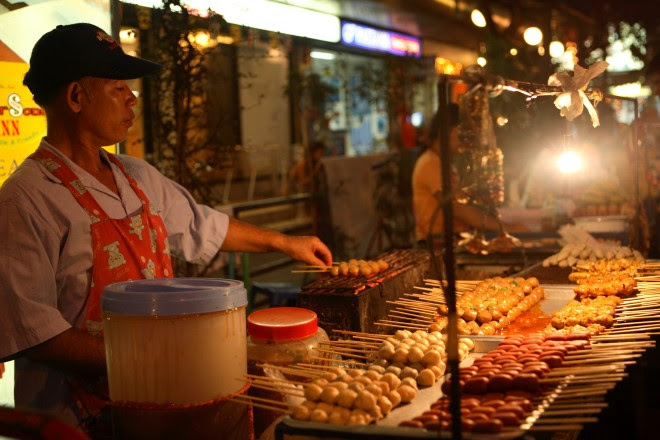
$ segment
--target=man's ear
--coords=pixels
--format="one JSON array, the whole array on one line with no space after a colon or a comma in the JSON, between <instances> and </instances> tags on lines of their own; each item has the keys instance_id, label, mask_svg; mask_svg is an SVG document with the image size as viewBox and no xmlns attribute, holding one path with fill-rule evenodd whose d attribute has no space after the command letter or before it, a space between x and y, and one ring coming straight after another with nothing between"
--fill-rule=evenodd
<instances>
[{"instance_id":1,"label":"man's ear","mask_svg":"<svg viewBox=\"0 0 660 440\"><path fill-rule=\"evenodd\" d=\"M83 98L85 91L81 84L77 81L69 83L66 87L65 92L66 101L68 106L72 112L77 113L81 111Z\"/></svg>"}]
</instances>

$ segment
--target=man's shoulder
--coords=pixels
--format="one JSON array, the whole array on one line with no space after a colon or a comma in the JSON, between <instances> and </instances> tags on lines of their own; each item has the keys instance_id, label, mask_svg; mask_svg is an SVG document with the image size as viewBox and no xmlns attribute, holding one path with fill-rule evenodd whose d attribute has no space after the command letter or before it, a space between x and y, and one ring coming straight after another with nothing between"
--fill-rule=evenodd
<instances>
[{"instance_id":1,"label":"man's shoulder","mask_svg":"<svg viewBox=\"0 0 660 440\"><path fill-rule=\"evenodd\" d=\"M48 180L36 161L29 159L25 159L7 179L0 188L0 202L18 202L28 196L33 197L44 191L48 184Z\"/></svg>"}]
</instances>

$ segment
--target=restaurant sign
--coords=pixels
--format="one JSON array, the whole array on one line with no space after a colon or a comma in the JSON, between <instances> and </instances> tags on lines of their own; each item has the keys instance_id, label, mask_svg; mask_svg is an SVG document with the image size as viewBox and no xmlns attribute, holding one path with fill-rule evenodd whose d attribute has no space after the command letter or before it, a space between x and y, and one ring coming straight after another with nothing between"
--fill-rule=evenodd
<instances>
[{"instance_id":1,"label":"restaurant sign","mask_svg":"<svg viewBox=\"0 0 660 440\"><path fill-rule=\"evenodd\" d=\"M421 57L421 40L415 37L390 31L382 30L351 22L347 21L342 21L341 28L341 42L346 45L366 49L379 51L401 56L406 56Z\"/></svg>"},{"instance_id":2,"label":"restaurant sign","mask_svg":"<svg viewBox=\"0 0 660 440\"><path fill-rule=\"evenodd\" d=\"M46 134L46 121L44 112L33 100L31 92L22 83L23 77L29 66L25 63L15 62L0 62L0 184L4 182L23 160L37 148L41 139Z\"/></svg>"}]
</instances>

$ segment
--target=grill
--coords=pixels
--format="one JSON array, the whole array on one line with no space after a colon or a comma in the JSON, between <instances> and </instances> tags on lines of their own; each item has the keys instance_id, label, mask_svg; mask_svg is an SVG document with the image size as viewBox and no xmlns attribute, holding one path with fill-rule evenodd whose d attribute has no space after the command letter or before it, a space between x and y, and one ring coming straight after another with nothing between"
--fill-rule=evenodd
<instances>
[{"instance_id":1,"label":"grill","mask_svg":"<svg viewBox=\"0 0 660 440\"><path fill-rule=\"evenodd\" d=\"M373 259L383 259L388 263L389 269L369 277L323 277L303 287L299 293L299 306L316 312L321 326L332 336L332 330L346 330L373 333L388 333L387 328L375 324L376 321L386 318L388 307L387 301L396 300L411 290L414 285L421 285L424 278L428 278L429 270L429 255L426 250L395 250L383 254Z\"/></svg>"}]
</instances>

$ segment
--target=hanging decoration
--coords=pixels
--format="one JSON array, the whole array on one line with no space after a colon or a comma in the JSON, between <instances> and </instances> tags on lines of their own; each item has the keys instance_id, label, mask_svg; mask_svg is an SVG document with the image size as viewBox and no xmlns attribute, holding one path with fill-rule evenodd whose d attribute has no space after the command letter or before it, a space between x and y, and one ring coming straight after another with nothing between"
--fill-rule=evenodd
<instances>
[{"instance_id":1,"label":"hanging decoration","mask_svg":"<svg viewBox=\"0 0 660 440\"><path fill-rule=\"evenodd\" d=\"M584 107L586 107L590 115L594 127L600 126L598 115L594 107L602 100L603 94L599 91L592 91L592 97L594 104L592 105L585 92L591 80L605 71L609 65L606 61L599 61L586 69L576 64L572 76L567 72L556 73L550 76L548 80L548 85L561 87L563 91L554 101L555 106L560 110L560 114L569 121L573 120L583 112Z\"/></svg>"}]
</instances>

